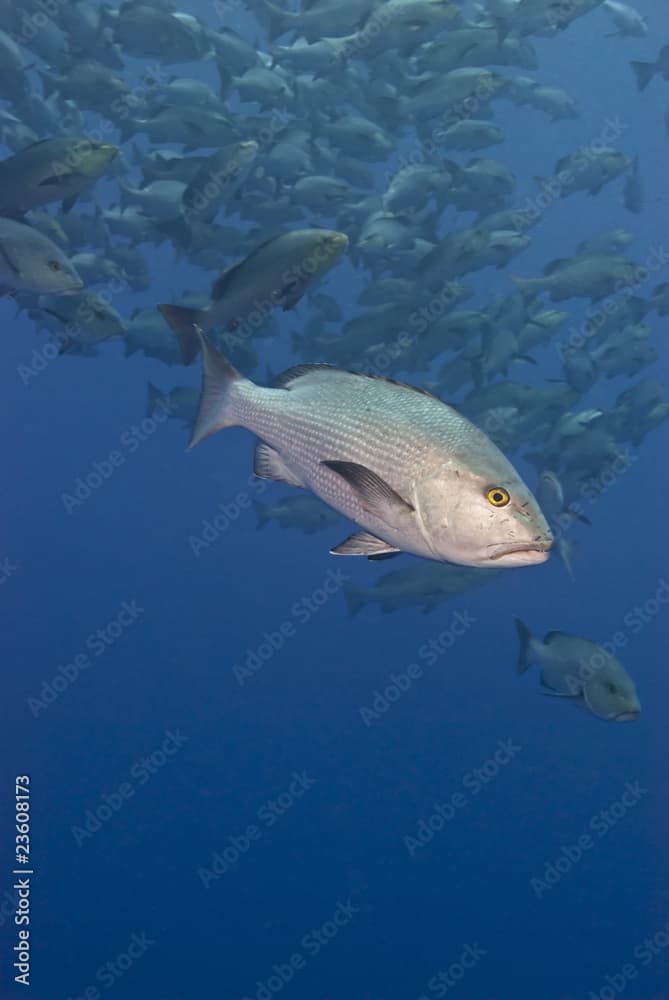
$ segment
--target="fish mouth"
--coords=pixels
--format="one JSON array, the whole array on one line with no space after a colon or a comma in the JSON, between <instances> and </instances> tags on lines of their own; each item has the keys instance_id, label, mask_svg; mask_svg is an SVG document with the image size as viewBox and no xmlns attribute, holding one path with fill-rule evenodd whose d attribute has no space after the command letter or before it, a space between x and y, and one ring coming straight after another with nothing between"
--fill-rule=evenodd
<instances>
[{"instance_id":1,"label":"fish mouth","mask_svg":"<svg viewBox=\"0 0 669 1000\"><path fill-rule=\"evenodd\" d=\"M628 710L619 714L614 717L614 721L619 722L635 721L639 719L641 714L641 709L634 709L632 710Z\"/></svg>"},{"instance_id":2,"label":"fish mouth","mask_svg":"<svg viewBox=\"0 0 669 1000\"><path fill-rule=\"evenodd\" d=\"M502 544L491 547L497 550L487 556L487 561L494 562L508 566L519 566L543 563L548 559L554 545L552 541L535 541L526 543Z\"/></svg>"},{"instance_id":3,"label":"fish mouth","mask_svg":"<svg viewBox=\"0 0 669 1000\"><path fill-rule=\"evenodd\" d=\"M348 237L345 233L336 233L332 234L331 239L333 246L343 252L348 247L349 241Z\"/></svg>"}]
</instances>

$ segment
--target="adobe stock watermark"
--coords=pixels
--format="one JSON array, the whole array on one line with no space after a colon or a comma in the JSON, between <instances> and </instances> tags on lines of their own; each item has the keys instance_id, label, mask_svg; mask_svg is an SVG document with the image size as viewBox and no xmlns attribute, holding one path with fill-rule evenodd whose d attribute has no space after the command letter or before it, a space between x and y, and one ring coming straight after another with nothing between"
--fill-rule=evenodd
<instances>
[{"instance_id":1,"label":"adobe stock watermark","mask_svg":"<svg viewBox=\"0 0 669 1000\"><path fill-rule=\"evenodd\" d=\"M118 813L127 801L134 797L138 789L142 787L171 760L190 739L178 730L166 730L160 745L151 752L137 759L130 767L128 779L121 782L115 791L102 793L97 804L86 810L82 822L71 826L71 833L78 847L100 830L114 815Z\"/></svg>"},{"instance_id":2,"label":"adobe stock watermark","mask_svg":"<svg viewBox=\"0 0 669 1000\"><path fill-rule=\"evenodd\" d=\"M431 124L429 136L423 139L418 137L411 151L398 157L395 162L397 165L393 172L386 170L383 177L389 185L399 173L406 168L430 163L438 155L447 135L447 130L455 122L471 120L483 109L490 99L499 92L499 82L493 73L489 73L478 80L471 93L466 97L449 105L436 123Z\"/></svg>"},{"instance_id":3,"label":"adobe stock watermark","mask_svg":"<svg viewBox=\"0 0 669 1000\"><path fill-rule=\"evenodd\" d=\"M628 985L639 977L639 972L651 965L658 956L666 952L669 947L669 922L650 937L646 938L634 947L631 959L623 964L618 971L605 976L605 982L597 991L591 990L588 995L588 1000L615 1000L624 993Z\"/></svg>"},{"instance_id":4,"label":"adobe stock watermark","mask_svg":"<svg viewBox=\"0 0 669 1000\"><path fill-rule=\"evenodd\" d=\"M478 796L482 790L498 777L501 772L523 749L521 745L515 744L512 738L499 741L494 752L480 765L467 771L463 776L460 783L461 787L454 791L446 802L435 802L430 816L420 820L413 835L405 835L402 839L410 857L414 857L417 852L431 843L436 835L444 830L446 824L450 822Z\"/></svg>"},{"instance_id":5,"label":"adobe stock watermark","mask_svg":"<svg viewBox=\"0 0 669 1000\"><path fill-rule=\"evenodd\" d=\"M90 324L95 328L95 323L100 321L99 313L109 309L113 298L128 289L128 283L117 278L111 278L109 282L94 293L79 293L84 296L77 307L74 318L66 322L61 330L53 332L43 345L32 349L29 361L18 365L16 371L23 385L26 386L76 343L86 343L86 334Z\"/></svg>"},{"instance_id":6,"label":"adobe stock watermark","mask_svg":"<svg viewBox=\"0 0 669 1000\"><path fill-rule=\"evenodd\" d=\"M585 501L591 506L602 496L612 488L638 459L638 454L627 445L625 445L616 452L614 457L605 462L598 473L589 477L581 482L578 489L578 498L569 503L569 509L578 515L584 515L587 508ZM562 538L574 527L574 516L566 511L556 517L551 525L556 543Z\"/></svg>"},{"instance_id":7,"label":"adobe stock watermark","mask_svg":"<svg viewBox=\"0 0 669 1000\"><path fill-rule=\"evenodd\" d=\"M99 966L94 975L95 982L89 984L81 991L75 995L69 995L65 1000L101 1000L102 995L101 988L108 990L127 974L136 962L144 956L150 948L156 944L155 940L149 937L146 931L133 932L125 947L112 959L105 962Z\"/></svg>"},{"instance_id":8,"label":"adobe stock watermark","mask_svg":"<svg viewBox=\"0 0 669 1000\"><path fill-rule=\"evenodd\" d=\"M528 196L524 204L516 209L513 219L515 228L520 232L538 222L551 204L563 197L570 187L597 159L599 155L619 140L622 135L630 126L616 117L605 119L601 132L587 144L579 148L573 155L570 167L559 171L554 176L541 179L542 192L536 196Z\"/></svg>"},{"instance_id":9,"label":"adobe stock watermark","mask_svg":"<svg viewBox=\"0 0 669 1000\"><path fill-rule=\"evenodd\" d=\"M562 846L556 856L545 863L542 877L535 876L530 879L530 886L536 898L540 900L580 863L587 853L628 815L629 811L636 806L649 792L636 781L626 783L620 797L607 807L601 810L591 818L586 829L572 842Z\"/></svg>"},{"instance_id":10,"label":"adobe stock watermark","mask_svg":"<svg viewBox=\"0 0 669 1000\"><path fill-rule=\"evenodd\" d=\"M50 680L44 681L38 696L30 696L27 700L27 705L35 719L40 715L77 681L80 675L92 666L94 660L104 655L144 614L144 609L134 600L124 600L114 616L104 625L88 635L84 643L84 649L75 655L69 662L59 665Z\"/></svg>"},{"instance_id":11,"label":"adobe stock watermark","mask_svg":"<svg viewBox=\"0 0 669 1000\"><path fill-rule=\"evenodd\" d=\"M585 319L578 327L571 325L565 338L555 342L556 352L563 363L569 360L573 353L582 350L592 338L596 336L607 320L615 316L617 312L625 309L626 297L618 297L622 291L631 294L637 293L651 275L663 269L669 261L669 255L663 245L651 246L643 264L638 265L633 276L628 279L619 281L613 293L601 301L593 313L591 306Z\"/></svg>"},{"instance_id":12,"label":"adobe stock watermark","mask_svg":"<svg viewBox=\"0 0 669 1000\"><path fill-rule=\"evenodd\" d=\"M299 950L295 950L285 962L275 963L272 967L270 975L265 979L256 981L254 995L246 994L241 1000L269 1000L280 993L294 978L297 973L305 968L309 958L315 958L352 920L360 909L349 896L345 901L338 901L332 914L319 926L311 929L303 935L299 943Z\"/></svg>"},{"instance_id":13,"label":"adobe stock watermark","mask_svg":"<svg viewBox=\"0 0 669 1000\"><path fill-rule=\"evenodd\" d=\"M388 682L383 689L375 689L370 706L361 706L358 710L364 725L368 728L376 721L386 714L392 705L396 703L416 682L424 676L424 668L418 663L412 662L402 671L390 673ZM436 636L420 646L417 654L419 659L431 667L476 623L476 619L465 610L453 612L449 625Z\"/></svg>"},{"instance_id":14,"label":"adobe stock watermark","mask_svg":"<svg viewBox=\"0 0 669 1000\"><path fill-rule=\"evenodd\" d=\"M565 682L567 687L572 695L581 695L583 686L593 679L599 670L606 669L609 664L608 656L616 656L619 650L625 648L629 641L629 634L638 635L669 603L669 583L661 577L657 582L655 594L626 612L623 618L624 629L618 629L608 639L599 644L601 648L579 662L578 671L567 676Z\"/></svg>"},{"instance_id":15,"label":"adobe stock watermark","mask_svg":"<svg viewBox=\"0 0 669 1000\"><path fill-rule=\"evenodd\" d=\"M418 1000L438 1000L448 995L465 977L468 972L477 966L487 953L478 943L467 943L462 948L458 958L451 962L446 970L439 970L428 982L426 991L421 994Z\"/></svg>"},{"instance_id":16,"label":"adobe stock watermark","mask_svg":"<svg viewBox=\"0 0 669 1000\"><path fill-rule=\"evenodd\" d=\"M306 288L308 282L318 274L322 273L334 262L331 242L323 238L299 262L285 269L275 284L275 290L265 297L254 300L251 310L246 311L243 318L233 329L226 329L219 337L229 352L245 344L264 324L277 306L281 304L287 288L294 290L291 294L295 295L298 289Z\"/></svg>"},{"instance_id":17,"label":"adobe stock watermark","mask_svg":"<svg viewBox=\"0 0 669 1000\"><path fill-rule=\"evenodd\" d=\"M243 661L232 665L232 672L237 682L241 686L260 671L286 643L297 635L296 621L299 625L305 625L320 611L343 586L349 577L341 571L332 569L326 575L321 584L307 595L303 596L292 604L288 616L272 631L265 631L262 636L262 641L255 647L247 647Z\"/></svg>"},{"instance_id":18,"label":"adobe stock watermark","mask_svg":"<svg viewBox=\"0 0 669 1000\"><path fill-rule=\"evenodd\" d=\"M105 458L94 461L88 472L77 477L71 492L61 491L60 498L66 512L69 516L78 509L111 478L117 469L125 465L129 455L135 454L144 443L153 437L158 429L169 419L171 408L169 403L161 399L157 404L151 416L123 431L119 439L119 447L111 450Z\"/></svg>"},{"instance_id":19,"label":"adobe stock watermark","mask_svg":"<svg viewBox=\"0 0 669 1000\"><path fill-rule=\"evenodd\" d=\"M436 321L444 317L459 300L461 288L457 282L447 282L428 302L413 310L408 319L408 324L413 331L404 330L399 333L392 342L386 343L375 349L371 348L359 362L354 361L351 365L352 370L366 373L383 374L403 357L415 344L419 336L425 334Z\"/></svg>"},{"instance_id":20,"label":"adobe stock watermark","mask_svg":"<svg viewBox=\"0 0 669 1000\"><path fill-rule=\"evenodd\" d=\"M254 822L247 825L242 832L228 837L225 845L212 854L207 867L198 867L197 874L203 887L207 889L229 871L236 868L242 857L247 854L253 844L261 839L265 831L271 828L301 799L317 780L304 771L292 773L289 786L275 798L268 800L257 809Z\"/></svg>"},{"instance_id":21,"label":"adobe stock watermark","mask_svg":"<svg viewBox=\"0 0 669 1000\"><path fill-rule=\"evenodd\" d=\"M216 512L208 518L202 520L199 534L188 536L188 545L194 557L199 557L203 551L208 551L251 506L254 498L262 495L268 488L270 484L268 480L262 479L251 474L246 481L248 490L240 490L233 498L219 503Z\"/></svg>"},{"instance_id":22,"label":"adobe stock watermark","mask_svg":"<svg viewBox=\"0 0 669 1000\"><path fill-rule=\"evenodd\" d=\"M48 26L54 23L62 8L69 5L69 0L36 0L35 4L39 9L29 14L24 12L22 17L20 30L9 35L15 43L29 47L31 42Z\"/></svg>"},{"instance_id":23,"label":"adobe stock watermark","mask_svg":"<svg viewBox=\"0 0 669 1000\"><path fill-rule=\"evenodd\" d=\"M257 132L254 138L240 144L228 161L219 170L210 170L206 177L202 177L200 186L189 193L191 203L186 207L182 205L182 215L187 224L202 217L213 204L220 200L225 193L244 178L245 172L252 167L258 155L271 147L281 133L289 124L291 120L289 115L281 109L274 109L266 119L266 123Z\"/></svg>"}]
</instances>

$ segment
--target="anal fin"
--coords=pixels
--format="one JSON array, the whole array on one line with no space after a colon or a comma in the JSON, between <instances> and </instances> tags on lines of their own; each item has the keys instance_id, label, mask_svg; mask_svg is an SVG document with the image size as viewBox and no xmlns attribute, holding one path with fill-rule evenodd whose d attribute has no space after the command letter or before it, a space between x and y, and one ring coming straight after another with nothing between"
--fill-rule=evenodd
<instances>
[{"instance_id":1,"label":"anal fin","mask_svg":"<svg viewBox=\"0 0 669 1000\"><path fill-rule=\"evenodd\" d=\"M331 550L331 554L350 556L366 556L371 559L383 559L397 554L402 551L392 546L368 532L356 532Z\"/></svg>"},{"instance_id":2,"label":"anal fin","mask_svg":"<svg viewBox=\"0 0 669 1000\"><path fill-rule=\"evenodd\" d=\"M291 471L287 468L280 454L267 444L260 442L256 447L254 459L254 473L258 478L280 481L296 487L304 488L304 483Z\"/></svg>"}]
</instances>

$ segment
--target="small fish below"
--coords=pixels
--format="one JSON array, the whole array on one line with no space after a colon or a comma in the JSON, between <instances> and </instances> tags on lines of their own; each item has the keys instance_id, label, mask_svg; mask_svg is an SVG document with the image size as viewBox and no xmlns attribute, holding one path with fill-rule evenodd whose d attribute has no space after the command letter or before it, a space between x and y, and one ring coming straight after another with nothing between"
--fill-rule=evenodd
<instances>
[{"instance_id":1,"label":"small fish below","mask_svg":"<svg viewBox=\"0 0 669 1000\"><path fill-rule=\"evenodd\" d=\"M546 561L553 545L552 533L534 497L505 456L484 433L461 414L429 393L382 377L358 374L324 364L300 365L283 373L270 388L260 387L236 371L196 327L204 362L204 383L200 410L191 442L191 448L218 430L233 426L245 427L261 439L255 451L255 475L305 488L362 528L330 551L334 554L365 556L376 559L403 552L468 566L503 567L534 565Z\"/></svg>"},{"instance_id":2,"label":"small fish below","mask_svg":"<svg viewBox=\"0 0 669 1000\"><path fill-rule=\"evenodd\" d=\"M276 504L268 505L255 500L253 504L257 520L257 528L260 529L272 521L276 522L282 529L296 529L308 536L327 528L340 520L340 515L315 497L298 495L282 497Z\"/></svg>"},{"instance_id":3,"label":"small fish below","mask_svg":"<svg viewBox=\"0 0 669 1000\"><path fill-rule=\"evenodd\" d=\"M524 674L533 662L542 667L541 680L545 695L563 698L603 720L620 722L637 720L640 716L641 707L634 682L617 659L603 647L587 639L559 631L551 631L541 640L537 639L523 622L516 618L515 623L520 643L517 673Z\"/></svg>"}]
</instances>

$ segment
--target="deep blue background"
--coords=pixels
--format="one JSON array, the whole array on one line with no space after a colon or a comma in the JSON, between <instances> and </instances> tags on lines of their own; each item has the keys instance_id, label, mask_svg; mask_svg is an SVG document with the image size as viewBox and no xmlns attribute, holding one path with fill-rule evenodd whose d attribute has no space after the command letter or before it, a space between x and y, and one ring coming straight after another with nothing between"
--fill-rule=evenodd
<instances>
[{"instance_id":1,"label":"deep blue background","mask_svg":"<svg viewBox=\"0 0 669 1000\"><path fill-rule=\"evenodd\" d=\"M341 526L311 538L270 526L257 534L253 510L246 510L210 549L194 557L188 540L241 490L250 495L251 436L234 429L186 455L186 435L174 421L160 427L80 508L67 515L60 495L112 451L144 413L147 378L163 386L200 377L106 345L99 359L61 358L24 386L17 373L37 343L30 323L6 299L0 302L4 349L0 380L4 433L0 552L19 566L1 589L4 676L0 746L3 841L0 889L11 887L13 775L31 775L34 855L32 997L49 1000L81 997L100 966L125 950L134 931L156 942L113 987L113 997L224 1000L246 998L301 946L301 939L350 898L358 913L278 994L292 1000L411 1000L426 992L429 980L476 942L487 954L451 993L466 1000L578 1000L600 990L647 936L667 927L669 796L665 773L668 694L666 608L630 640L621 657L638 684L644 714L636 725L608 725L537 694L535 674L517 680L514 614L540 634L555 627L603 641L624 627L624 616L667 579L667 425L646 439L631 470L588 510L594 527L578 529L575 583L556 559L540 567L512 571L426 616L411 608L388 616L371 606L350 621L339 592L240 688L231 667L291 615L291 606L317 588L334 568L370 586L388 567L332 560L327 549L347 532ZM550 173L555 159L599 134L607 117L625 122L620 148L640 155L647 200L641 217L626 214L618 181L595 198L577 195L549 208L527 251L506 271L475 276L481 304L511 288L509 273L530 275L603 228L626 225L638 234L629 254L640 260L666 238L667 85L658 79L640 96L627 60L654 57L663 37L664 4L645 1L652 36L645 40L606 38L610 21L596 11L555 40L537 39L539 81L563 87L578 98L581 118L552 124L541 112L500 103L495 119L508 131L506 144L492 151L518 174L518 203L535 190L531 176ZM85 649L87 636L114 618L123 600L142 606L143 617L36 719L27 704L59 667ZM476 623L374 726L364 726L359 710L450 623L455 610L468 611ZM410 858L404 839L508 738L523 750L427 845ZM188 743L93 835L78 847L71 830L126 780L137 760L159 748L167 729L183 732ZM587 830L592 817L619 799L627 782L638 782L648 793L539 901L530 882ZM155 278L150 292L114 302L120 312L170 299L209 280L146 245ZM233 868L204 890L197 871L253 822L264 831ZM625 1000L669 999L669 948L624 989ZM269 830L258 821L258 809L288 788L294 771L306 771L316 782ZM282 340L268 347L271 363L290 360L286 334L309 316L306 300L289 319L279 318ZM15 996L10 966L14 929L3 920L0 996ZM346 302L353 265L345 260L323 286ZM667 377L666 322L651 316L663 362L643 374ZM592 395L612 401L626 383L617 379ZM558 357L548 355L535 379L559 374ZM211 19L211 10L189 2L188 10ZM583 313L581 302L567 304L576 322ZM286 494L273 484L262 499ZM669 277L666 268L641 293Z\"/></svg>"}]
</instances>

